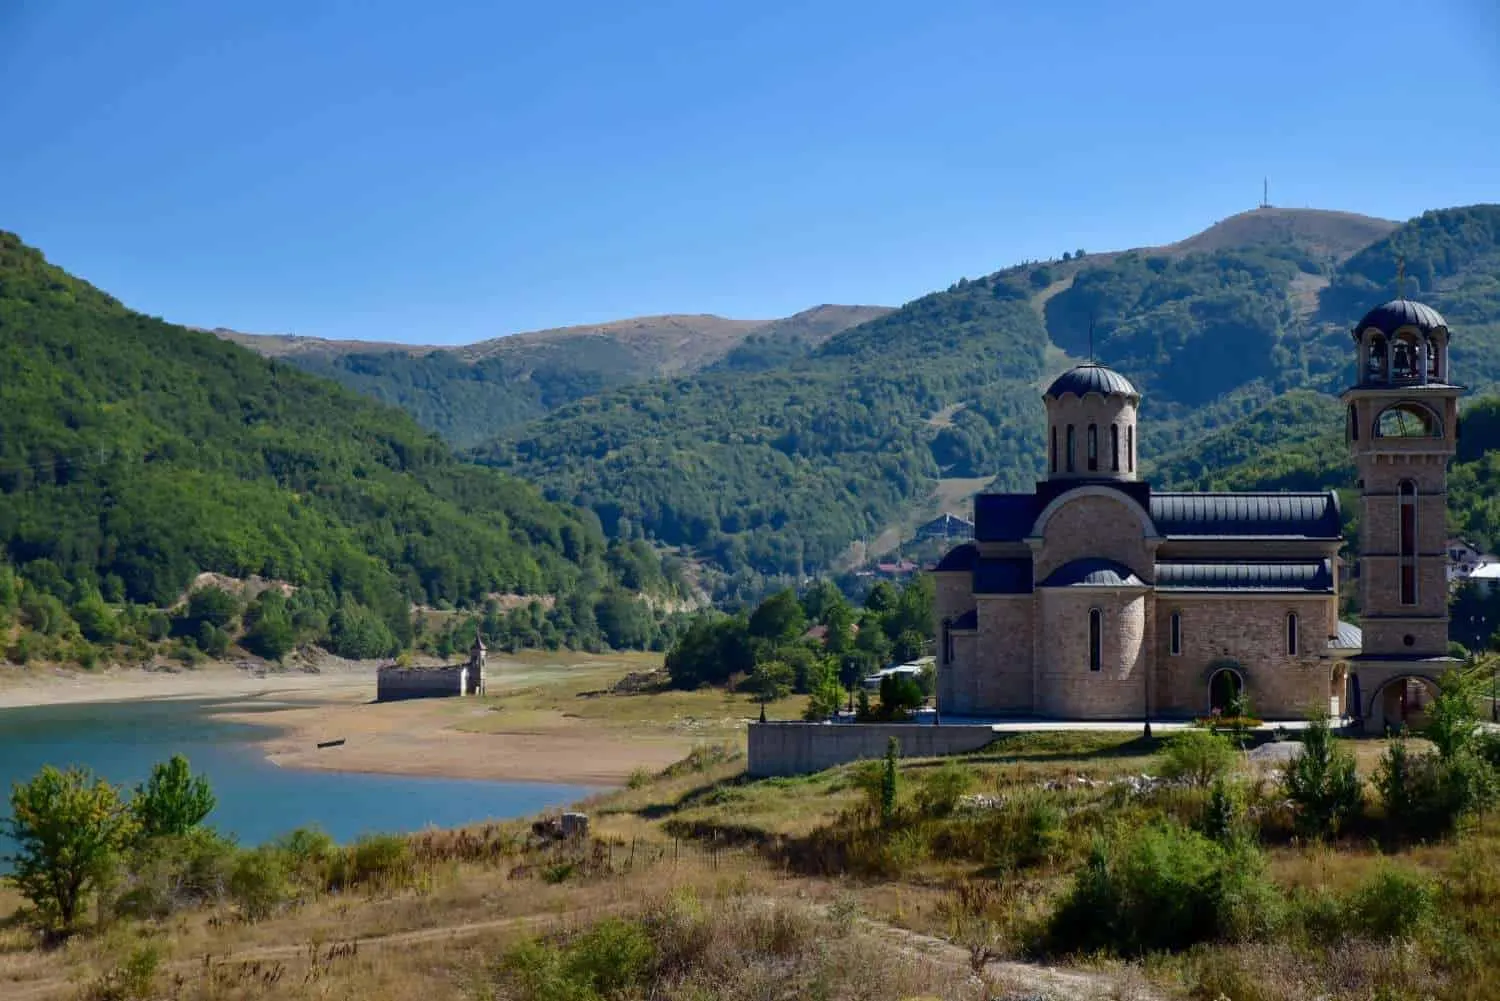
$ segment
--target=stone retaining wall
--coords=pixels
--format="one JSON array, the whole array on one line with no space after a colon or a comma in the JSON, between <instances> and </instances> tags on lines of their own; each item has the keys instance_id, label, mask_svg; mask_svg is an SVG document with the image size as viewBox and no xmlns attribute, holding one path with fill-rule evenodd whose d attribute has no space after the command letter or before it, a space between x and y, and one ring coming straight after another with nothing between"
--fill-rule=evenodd
<instances>
[{"instance_id":1,"label":"stone retaining wall","mask_svg":"<svg viewBox=\"0 0 1500 1001\"><path fill-rule=\"evenodd\" d=\"M898 739L901 757L931 757L976 751L990 743L998 737L992 726L985 724L928 725L891 723L862 723L834 724L791 722L757 722L749 725L747 773L754 777L784 776L816 772L841 764L863 759L883 758L890 736Z\"/></svg>"}]
</instances>

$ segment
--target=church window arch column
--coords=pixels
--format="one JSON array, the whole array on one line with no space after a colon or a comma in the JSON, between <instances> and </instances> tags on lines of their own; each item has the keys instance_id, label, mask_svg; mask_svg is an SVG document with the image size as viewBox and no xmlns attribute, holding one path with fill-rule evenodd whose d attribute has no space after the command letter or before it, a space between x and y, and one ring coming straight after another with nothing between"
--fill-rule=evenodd
<instances>
[{"instance_id":1,"label":"church window arch column","mask_svg":"<svg viewBox=\"0 0 1500 1001\"><path fill-rule=\"evenodd\" d=\"M1070 473L1075 471L1075 439L1076 437L1074 425L1068 424L1066 428L1066 452L1065 457L1066 471Z\"/></svg>"},{"instance_id":2,"label":"church window arch column","mask_svg":"<svg viewBox=\"0 0 1500 1001\"><path fill-rule=\"evenodd\" d=\"M1087 470L1091 472L1098 470L1099 462L1098 424L1092 423L1088 425L1086 442L1087 454Z\"/></svg>"},{"instance_id":3,"label":"church window arch column","mask_svg":"<svg viewBox=\"0 0 1500 1001\"><path fill-rule=\"evenodd\" d=\"M1092 673L1102 671L1103 611L1097 607L1089 609L1088 618L1089 640L1089 668Z\"/></svg>"}]
</instances>

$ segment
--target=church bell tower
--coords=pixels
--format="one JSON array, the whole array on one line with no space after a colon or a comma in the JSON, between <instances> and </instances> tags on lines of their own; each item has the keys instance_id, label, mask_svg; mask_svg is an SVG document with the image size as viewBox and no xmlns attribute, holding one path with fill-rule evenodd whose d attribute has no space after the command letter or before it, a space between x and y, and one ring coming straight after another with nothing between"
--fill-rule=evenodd
<instances>
[{"instance_id":1,"label":"church bell tower","mask_svg":"<svg viewBox=\"0 0 1500 1001\"><path fill-rule=\"evenodd\" d=\"M1346 435L1356 466L1361 499L1359 586L1363 641L1357 667L1368 693L1399 673L1429 678L1446 667L1448 636L1448 587L1446 577L1446 470L1456 448L1459 387L1451 383L1448 362L1449 332L1443 317L1428 306L1401 298L1372 309L1353 330L1358 356L1356 382L1342 394L1347 410Z\"/></svg>"}]
</instances>

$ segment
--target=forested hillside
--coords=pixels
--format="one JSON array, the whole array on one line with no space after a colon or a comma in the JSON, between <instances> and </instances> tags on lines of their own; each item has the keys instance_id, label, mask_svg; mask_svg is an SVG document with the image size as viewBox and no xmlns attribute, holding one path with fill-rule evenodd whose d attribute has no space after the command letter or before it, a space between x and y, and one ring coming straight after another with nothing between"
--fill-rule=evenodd
<instances>
[{"instance_id":1,"label":"forested hillside","mask_svg":"<svg viewBox=\"0 0 1500 1001\"><path fill-rule=\"evenodd\" d=\"M21 575L0 564L0 630L19 624L63 642L85 620L108 619L99 635L115 635L115 614L139 625L137 610L170 606L200 571L270 578L298 586L304 640L333 641L362 630L374 640L355 644L361 652L388 652L412 639L412 602L441 607L483 602L488 594L559 596L548 617L549 632L582 645L600 642L596 610L601 602L636 602L620 585L666 593L674 589L649 548L608 544L592 514L546 501L535 488L506 475L465 464L405 415L211 336L132 312L105 294L53 266L11 234L0 233L0 558Z\"/></svg>"},{"instance_id":2,"label":"forested hillside","mask_svg":"<svg viewBox=\"0 0 1500 1001\"><path fill-rule=\"evenodd\" d=\"M734 320L711 315L679 315L636 318L598 325L523 333L452 348L418 347L241 334L222 330L215 334L335 381L365 395L406 409L419 423L460 447L477 444L503 431L585 396L658 377L692 373L720 363L735 368L763 368L805 354L838 332L890 311L883 307L823 305L773 322Z\"/></svg>"},{"instance_id":3,"label":"forested hillside","mask_svg":"<svg viewBox=\"0 0 1500 1001\"><path fill-rule=\"evenodd\" d=\"M832 562L853 540L874 536L933 500L940 485L992 477L1000 488L1025 488L1040 471L1043 376L1090 351L1142 388L1142 457L1177 462L1170 477L1200 479L1231 459L1237 440L1213 434L1240 421L1315 452L1325 408L1319 397L1346 382L1353 359L1349 328L1366 309L1397 294L1396 260L1407 258L1408 288L1447 313L1454 328L1453 370L1478 389L1500 381L1500 205L1435 211L1399 226L1346 214L1267 210L1264 225L1250 212L1173 247L1100 255L1079 254L964 281L834 337L810 354L768 367L723 365L694 377L636 385L579 401L479 449L475 455L541 484L552 496L593 508L609 533L697 547L727 570L747 577L792 573ZM1354 241L1382 234L1363 250ZM1217 441L1220 457L1200 450ZM1247 245L1229 245L1238 232Z\"/></svg>"},{"instance_id":4,"label":"forested hillside","mask_svg":"<svg viewBox=\"0 0 1500 1001\"><path fill-rule=\"evenodd\" d=\"M831 562L850 541L897 514L905 503L929 489L945 463L967 466L983 455L1024 482L1038 468L1040 436L1005 431L1028 426L1024 415L1038 411L1033 386L1042 374L1045 331L1024 287L1003 276L930 296L836 337L811 355L767 372L720 371L680 380L652 382L577 402L478 454L546 484L551 491L597 511L607 532L631 539L641 533L672 544L694 546L729 571L786 572ZM928 419L957 398L973 402L948 428L936 429Z\"/></svg>"}]
</instances>

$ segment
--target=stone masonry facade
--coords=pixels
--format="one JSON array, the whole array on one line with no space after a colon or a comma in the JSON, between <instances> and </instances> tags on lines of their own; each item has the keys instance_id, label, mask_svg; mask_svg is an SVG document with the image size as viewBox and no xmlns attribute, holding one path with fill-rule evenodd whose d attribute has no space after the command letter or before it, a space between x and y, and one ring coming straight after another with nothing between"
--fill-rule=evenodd
<instances>
[{"instance_id":1,"label":"stone masonry facade","mask_svg":"<svg viewBox=\"0 0 1500 1001\"><path fill-rule=\"evenodd\" d=\"M1099 365L1082 365L1061 374L1047 390L1047 476L1032 493L984 494L975 499L974 539L950 551L934 569L939 630L938 703L944 716L1078 719L1193 718L1246 706L1264 719L1293 719L1324 712L1361 719L1372 729L1408 721L1421 707L1420 685L1432 685L1447 668L1446 467L1455 449L1459 387L1448 383L1448 327L1434 310L1402 299L1375 308L1355 327L1357 382L1343 395L1348 408L1347 438L1358 468L1362 530L1354 589L1361 625L1340 621L1341 515L1337 493L1182 493L1157 491L1137 474L1137 418L1140 396L1125 377Z\"/></svg>"}]
</instances>

